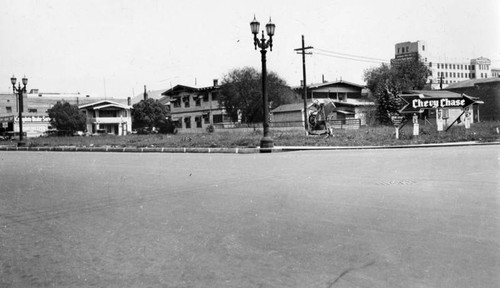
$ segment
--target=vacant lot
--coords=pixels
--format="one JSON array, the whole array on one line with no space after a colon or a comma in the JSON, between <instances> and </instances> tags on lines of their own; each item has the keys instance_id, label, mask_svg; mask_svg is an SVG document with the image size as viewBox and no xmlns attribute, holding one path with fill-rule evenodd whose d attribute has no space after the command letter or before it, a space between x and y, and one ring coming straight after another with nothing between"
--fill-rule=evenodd
<instances>
[{"instance_id":1,"label":"vacant lot","mask_svg":"<svg viewBox=\"0 0 500 288\"><path fill-rule=\"evenodd\" d=\"M375 127L365 127L358 130L334 130L334 135L329 137L323 136L305 136L305 132L300 128L287 130L272 128L271 133L276 146L383 146L413 144L471 141L481 141L486 142L498 140L500 136L497 130L500 126L500 122L483 122L474 124L468 131L462 126L453 127L447 132L437 132L435 126L421 126L420 136L412 136L412 125L407 125L401 129L401 136L399 140L395 139L395 128L383 126ZM185 133L174 135L131 135L119 137L111 136L87 137L53 137L28 139L28 146L113 146L123 147L127 146L138 147L258 147L262 137L261 128L256 128L255 131L245 132L235 129L217 130L213 133Z\"/></svg>"}]
</instances>

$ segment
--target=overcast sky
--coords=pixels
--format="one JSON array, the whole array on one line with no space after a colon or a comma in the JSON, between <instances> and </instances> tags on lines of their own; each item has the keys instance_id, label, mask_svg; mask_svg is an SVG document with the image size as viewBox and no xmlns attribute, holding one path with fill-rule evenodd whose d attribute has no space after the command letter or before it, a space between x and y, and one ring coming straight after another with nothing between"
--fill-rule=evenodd
<instances>
[{"instance_id":1,"label":"overcast sky","mask_svg":"<svg viewBox=\"0 0 500 288\"><path fill-rule=\"evenodd\" d=\"M308 83L321 81L323 75L329 81L341 79L364 85L363 70L380 65L380 60L388 60L394 56L394 45L398 42L424 40L430 53L452 60L467 59L483 56L492 59L492 66L500 68L500 0L422 0L418 1L400 0L395 1L352 0L348 1L326 0L297 1L293 0L238 1L230 0L181 0L2 0L0 14L0 84L0 92L10 92L10 77L14 74L20 79L24 74L29 78L28 89L38 88L43 92L76 92L111 98L125 98L141 93L145 84L149 90L167 89L174 85L209 86L214 79L220 79L232 69L248 66L261 70L260 53L254 50L249 24L255 14L263 29L270 16L276 25L273 50L267 53L268 69L277 73L292 86L299 85L302 78L302 59L293 50L301 46L301 35L305 35L306 45L319 49L306 59ZM336 57L326 51L372 58L347 59Z\"/></svg>"}]
</instances>

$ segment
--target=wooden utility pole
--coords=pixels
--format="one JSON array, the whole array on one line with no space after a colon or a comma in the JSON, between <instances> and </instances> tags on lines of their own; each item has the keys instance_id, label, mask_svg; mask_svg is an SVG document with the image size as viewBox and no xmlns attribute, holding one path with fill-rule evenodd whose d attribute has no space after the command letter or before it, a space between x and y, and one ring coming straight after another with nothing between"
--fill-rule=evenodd
<instances>
[{"instance_id":1,"label":"wooden utility pole","mask_svg":"<svg viewBox=\"0 0 500 288\"><path fill-rule=\"evenodd\" d=\"M304 35L302 35L302 47L300 48L294 49L294 51L300 51L302 52L297 52L297 54L302 54L303 70L303 94L304 114L304 126L306 131L308 131L307 107L307 89L306 75L305 54L312 55L312 52L306 53L306 50L310 49L314 49L313 48L312 46L305 47Z\"/></svg>"}]
</instances>

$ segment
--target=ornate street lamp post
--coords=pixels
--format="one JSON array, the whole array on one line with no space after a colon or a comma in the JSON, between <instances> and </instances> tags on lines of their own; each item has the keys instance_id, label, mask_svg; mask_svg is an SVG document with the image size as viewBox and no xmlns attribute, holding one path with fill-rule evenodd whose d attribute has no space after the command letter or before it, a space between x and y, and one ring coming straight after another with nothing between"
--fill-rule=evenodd
<instances>
[{"instance_id":1,"label":"ornate street lamp post","mask_svg":"<svg viewBox=\"0 0 500 288\"><path fill-rule=\"evenodd\" d=\"M21 83L18 84L18 88L15 87L15 85L17 80L14 75L13 75L11 79L12 86L14 94L17 94L18 98L19 126L19 139L18 146L21 146L25 143L21 142L23 141L23 132L22 121L23 101L23 94L26 93L26 88L28 80L25 75L22 79L22 82L23 86L21 89Z\"/></svg>"},{"instance_id":2,"label":"ornate street lamp post","mask_svg":"<svg viewBox=\"0 0 500 288\"><path fill-rule=\"evenodd\" d=\"M267 75L266 66L266 49L269 48L272 52L272 38L274 34L275 30L275 25L270 20L268 24L266 24L266 31L269 37L267 41L264 35L264 31L262 31L262 38L258 40L257 34L259 33L260 23L256 20L255 15L253 20L250 24L252 32L254 36L254 44L256 51L258 46L260 48L262 65L262 85L263 107L264 118L263 121L263 137L260 144L260 152L271 152L271 150L274 146L273 141L269 134L269 109L268 96L266 92L266 79Z\"/></svg>"}]
</instances>

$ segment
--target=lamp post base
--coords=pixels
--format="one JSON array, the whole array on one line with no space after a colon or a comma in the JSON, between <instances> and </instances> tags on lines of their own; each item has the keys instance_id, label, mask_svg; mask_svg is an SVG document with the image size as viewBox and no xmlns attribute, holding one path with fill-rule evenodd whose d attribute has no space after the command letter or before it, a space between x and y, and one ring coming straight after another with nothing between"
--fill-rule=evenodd
<instances>
[{"instance_id":1,"label":"lamp post base","mask_svg":"<svg viewBox=\"0 0 500 288\"><path fill-rule=\"evenodd\" d=\"M273 147L274 149L274 144L272 138L268 136L266 136L262 138L260 144L260 151L261 153L265 153L272 152Z\"/></svg>"}]
</instances>

